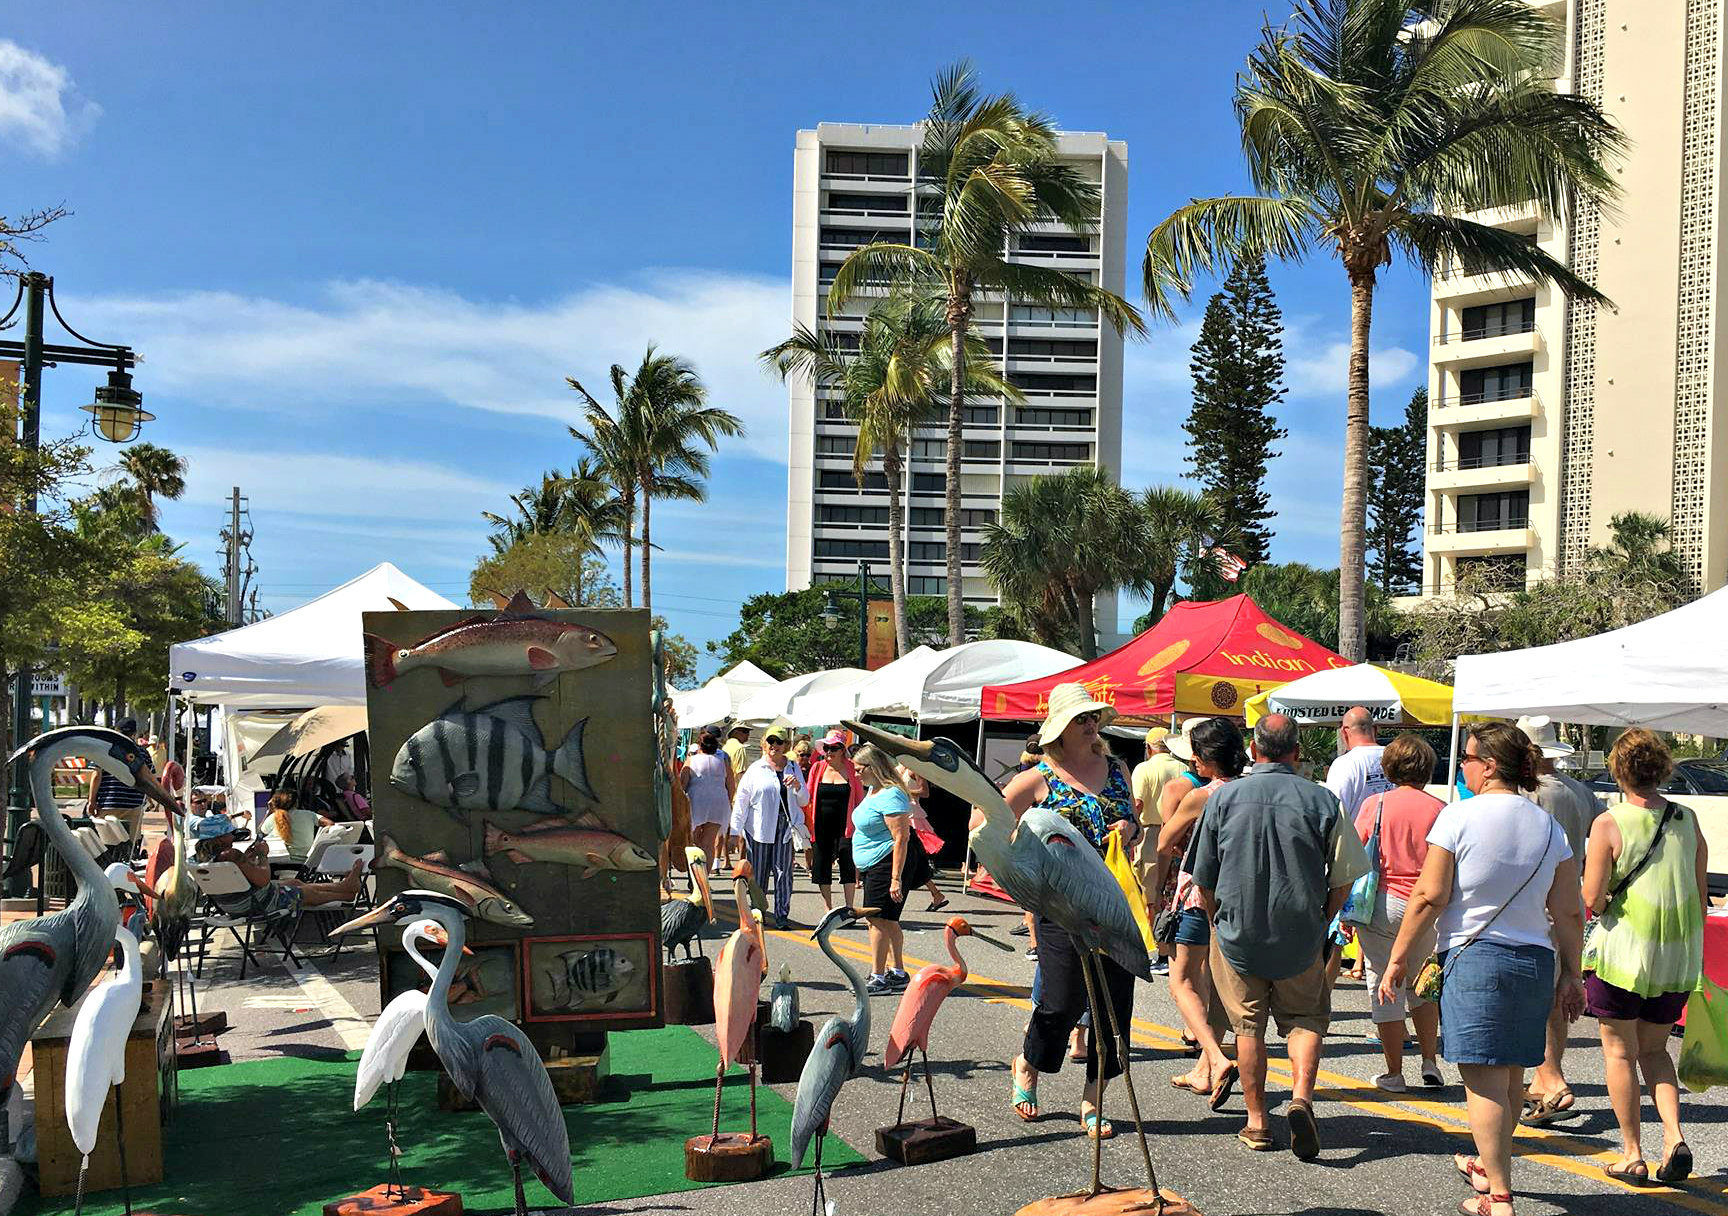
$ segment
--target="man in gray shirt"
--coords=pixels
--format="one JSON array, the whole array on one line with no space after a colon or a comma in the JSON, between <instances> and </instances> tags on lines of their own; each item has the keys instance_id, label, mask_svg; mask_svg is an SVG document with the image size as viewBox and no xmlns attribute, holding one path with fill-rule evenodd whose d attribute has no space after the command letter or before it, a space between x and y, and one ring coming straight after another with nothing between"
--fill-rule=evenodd
<instances>
[{"instance_id":1,"label":"man in gray shirt","mask_svg":"<svg viewBox=\"0 0 1728 1216\"><path fill-rule=\"evenodd\" d=\"M1324 964L1327 923L1343 904L1353 881L1367 870L1366 852L1332 792L1295 774L1299 750L1298 726L1283 714L1271 714L1254 728L1252 774L1214 791L1197 826L1189 858L1191 872L1214 923L1211 966L1214 985L1237 1037L1239 1069L1249 1120L1238 1136L1244 1145L1259 1152L1275 1147L1266 1120L1264 1035L1269 1014L1286 1037L1294 1087L1288 1114L1292 1150L1301 1160L1313 1159L1321 1149L1311 1101L1331 1005Z\"/></svg>"}]
</instances>

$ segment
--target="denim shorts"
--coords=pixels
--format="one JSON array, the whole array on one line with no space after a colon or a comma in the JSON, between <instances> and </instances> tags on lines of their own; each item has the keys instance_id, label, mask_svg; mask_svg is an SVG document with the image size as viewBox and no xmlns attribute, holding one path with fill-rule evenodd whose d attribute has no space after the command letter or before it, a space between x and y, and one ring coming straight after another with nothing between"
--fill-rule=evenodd
<instances>
[{"instance_id":1,"label":"denim shorts","mask_svg":"<svg viewBox=\"0 0 1728 1216\"><path fill-rule=\"evenodd\" d=\"M1445 976L1440 1000L1443 1056L1454 1064L1535 1067L1543 1063L1547 1020L1554 1000L1555 958L1549 947L1478 940L1441 958Z\"/></svg>"},{"instance_id":2,"label":"denim shorts","mask_svg":"<svg viewBox=\"0 0 1728 1216\"><path fill-rule=\"evenodd\" d=\"M1204 947L1209 946L1211 925L1204 910L1199 908L1190 908L1180 912L1173 944L1195 947Z\"/></svg>"}]
</instances>

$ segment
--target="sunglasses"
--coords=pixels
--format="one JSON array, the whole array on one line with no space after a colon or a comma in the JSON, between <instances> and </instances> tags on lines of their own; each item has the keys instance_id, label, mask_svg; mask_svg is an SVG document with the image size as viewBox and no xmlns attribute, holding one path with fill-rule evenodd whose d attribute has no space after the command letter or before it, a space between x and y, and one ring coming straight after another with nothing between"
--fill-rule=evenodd
<instances>
[{"instance_id":1,"label":"sunglasses","mask_svg":"<svg viewBox=\"0 0 1728 1216\"><path fill-rule=\"evenodd\" d=\"M1101 711L1094 710L1075 715L1071 722L1078 724L1094 724L1100 721L1102 717Z\"/></svg>"},{"instance_id":2,"label":"sunglasses","mask_svg":"<svg viewBox=\"0 0 1728 1216\"><path fill-rule=\"evenodd\" d=\"M840 744L825 744L822 749L827 752L838 752L844 750L844 746Z\"/></svg>"},{"instance_id":3,"label":"sunglasses","mask_svg":"<svg viewBox=\"0 0 1728 1216\"><path fill-rule=\"evenodd\" d=\"M1479 762L1484 762L1487 758L1479 754L1466 752L1461 755L1459 761L1461 766L1472 761Z\"/></svg>"},{"instance_id":4,"label":"sunglasses","mask_svg":"<svg viewBox=\"0 0 1728 1216\"><path fill-rule=\"evenodd\" d=\"M786 740L777 736L767 736L764 741L767 746L786 746Z\"/></svg>"}]
</instances>

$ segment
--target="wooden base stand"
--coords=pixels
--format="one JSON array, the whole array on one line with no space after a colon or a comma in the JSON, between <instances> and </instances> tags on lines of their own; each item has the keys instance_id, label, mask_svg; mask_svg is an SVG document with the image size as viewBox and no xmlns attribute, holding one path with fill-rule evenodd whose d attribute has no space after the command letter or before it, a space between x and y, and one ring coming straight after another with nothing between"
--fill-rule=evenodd
<instances>
[{"instance_id":1,"label":"wooden base stand","mask_svg":"<svg viewBox=\"0 0 1728 1216\"><path fill-rule=\"evenodd\" d=\"M669 1025L706 1025L714 1023L712 964L704 956L665 964L662 969L665 1021Z\"/></svg>"},{"instance_id":2,"label":"wooden base stand","mask_svg":"<svg viewBox=\"0 0 1728 1216\"><path fill-rule=\"evenodd\" d=\"M780 1032L765 1024L760 1025L757 1035L763 1082L769 1084L783 1084L797 1081L807 1058L813 1048L814 1026L809 1020L801 1019L791 1032Z\"/></svg>"},{"instance_id":3,"label":"wooden base stand","mask_svg":"<svg viewBox=\"0 0 1728 1216\"><path fill-rule=\"evenodd\" d=\"M227 1013L220 1011L201 1013L195 1017L186 1013L175 1017L175 1028L177 1036L188 1038L217 1035L228 1029Z\"/></svg>"},{"instance_id":4,"label":"wooden base stand","mask_svg":"<svg viewBox=\"0 0 1728 1216\"><path fill-rule=\"evenodd\" d=\"M1081 1195L1057 1197L1038 1200L1019 1209L1014 1216L1125 1216L1129 1214L1150 1213L1156 1209L1152 1192L1145 1188L1120 1189L1107 1189L1092 1198ZM1200 1212L1175 1193L1166 1189L1160 1191L1164 1201L1163 1216L1201 1216Z\"/></svg>"},{"instance_id":5,"label":"wooden base stand","mask_svg":"<svg viewBox=\"0 0 1728 1216\"><path fill-rule=\"evenodd\" d=\"M976 1132L972 1126L944 1117L937 1117L876 1129L875 1140L877 1152L884 1157L904 1165L920 1165L968 1154L976 1150Z\"/></svg>"},{"instance_id":6,"label":"wooden base stand","mask_svg":"<svg viewBox=\"0 0 1728 1216\"><path fill-rule=\"evenodd\" d=\"M214 1037L206 1036L199 1038L177 1038L175 1051L177 1067L184 1070L215 1066L230 1062L230 1058Z\"/></svg>"},{"instance_id":7,"label":"wooden base stand","mask_svg":"<svg viewBox=\"0 0 1728 1216\"><path fill-rule=\"evenodd\" d=\"M460 1194L428 1190L410 1185L398 1191L381 1185L355 1195L323 1205L323 1216L432 1216L463 1216L463 1204Z\"/></svg>"},{"instance_id":8,"label":"wooden base stand","mask_svg":"<svg viewBox=\"0 0 1728 1216\"><path fill-rule=\"evenodd\" d=\"M716 1140L705 1134L688 1139L685 1144L686 1178L700 1182L727 1182L750 1181L762 1178L775 1162L771 1138L759 1134L753 1141L747 1133L722 1133Z\"/></svg>"}]
</instances>

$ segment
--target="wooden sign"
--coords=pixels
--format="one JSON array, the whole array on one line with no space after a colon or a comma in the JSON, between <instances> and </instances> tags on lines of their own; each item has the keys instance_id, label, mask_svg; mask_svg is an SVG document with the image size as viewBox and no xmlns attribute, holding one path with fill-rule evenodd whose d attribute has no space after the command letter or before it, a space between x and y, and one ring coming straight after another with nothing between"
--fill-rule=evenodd
<instances>
[{"instance_id":1,"label":"wooden sign","mask_svg":"<svg viewBox=\"0 0 1728 1216\"><path fill-rule=\"evenodd\" d=\"M543 1055L591 1041L583 1032L661 1026L656 857L663 837L654 784L657 749L650 614L642 610L536 609L521 596L502 611L451 610L366 613L369 737L374 760L373 801L379 898L413 887L454 893L472 907L467 940L481 958L508 948L499 965L482 967L475 1003L515 1013ZM385 1001L407 984L423 985L395 930L380 933Z\"/></svg>"}]
</instances>

